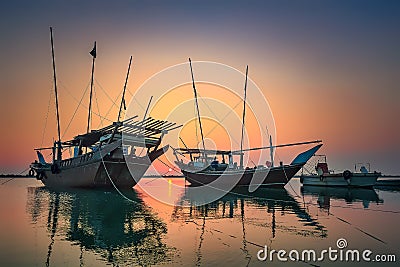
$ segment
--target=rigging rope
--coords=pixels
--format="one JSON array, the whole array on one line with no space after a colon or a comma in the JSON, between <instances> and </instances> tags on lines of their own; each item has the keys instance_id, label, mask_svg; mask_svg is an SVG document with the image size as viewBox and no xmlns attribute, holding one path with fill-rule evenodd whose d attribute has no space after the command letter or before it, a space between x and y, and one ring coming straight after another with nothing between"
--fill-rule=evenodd
<instances>
[{"instance_id":1,"label":"rigging rope","mask_svg":"<svg viewBox=\"0 0 400 267\"><path fill-rule=\"evenodd\" d=\"M177 169L174 167L172 167L170 166L159 158L156 159L158 160L163 164L169 168L173 170L178 173L182 173L181 174L183 173L178 169Z\"/></svg>"},{"instance_id":2,"label":"rigging rope","mask_svg":"<svg viewBox=\"0 0 400 267\"><path fill-rule=\"evenodd\" d=\"M239 101L229 112L225 114L225 116L218 122L222 123L232 112L234 110L243 102L241 101ZM210 131L205 134L205 136L207 136L213 132L218 126L219 125L215 125ZM235 144L239 144L239 143L236 139L232 139L237 143ZM210 107L209 109L211 110ZM217 119L219 120L218 117Z\"/></svg>"},{"instance_id":3,"label":"rigging rope","mask_svg":"<svg viewBox=\"0 0 400 267\"><path fill-rule=\"evenodd\" d=\"M107 112L108 113L106 113L104 118L108 118L107 117L111 111L113 107L113 105L111 105ZM100 123L98 127L104 122L104 119L101 119ZM115 102L117 100L122 93L121 93L115 98Z\"/></svg>"},{"instance_id":4,"label":"rigging rope","mask_svg":"<svg viewBox=\"0 0 400 267\"><path fill-rule=\"evenodd\" d=\"M64 137L68 130L78 110L87 91L89 87L89 83L86 87L86 88L76 108L73 114L73 115L70 120L62 136L62 138Z\"/></svg>"},{"instance_id":5,"label":"rigging rope","mask_svg":"<svg viewBox=\"0 0 400 267\"><path fill-rule=\"evenodd\" d=\"M44 127L42 135L41 146L40 144L41 148L43 145L45 134L47 126L48 117L50 108L52 95L53 89L54 88L51 88L49 98L48 104L47 111L45 119Z\"/></svg>"},{"instance_id":6,"label":"rigging rope","mask_svg":"<svg viewBox=\"0 0 400 267\"><path fill-rule=\"evenodd\" d=\"M96 83L104 93L111 102L112 102L113 106L117 107L118 109L118 106L115 101L116 100L114 100L110 97L106 91L102 86L100 82L95 78L95 81Z\"/></svg>"},{"instance_id":7,"label":"rigging rope","mask_svg":"<svg viewBox=\"0 0 400 267\"><path fill-rule=\"evenodd\" d=\"M207 103L201 96L199 93L197 93L200 98L204 104L205 104L208 109L213 115L218 122L222 123L224 121L219 119L219 118L210 107ZM209 135L217 127L219 126L217 125L209 131L205 136ZM235 143L236 141L236 144L240 144L239 143L234 137L230 136ZM225 119L234 109L233 109L228 112L228 114L223 118ZM241 103L241 101L233 108L236 108Z\"/></svg>"},{"instance_id":8,"label":"rigging rope","mask_svg":"<svg viewBox=\"0 0 400 267\"><path fill-rule=\"evenodd\" d=\"M126 196L117 188L109 174L109 173L105 164L104 159L101 152L103 151L101 150L103 149L99 148L99 152L103 166L108 178L113 186L116 190L122 197L128 201L137 205L138 204L137 202L132 200ZM133 176L132 179L134 179Z\"/></svg>"},{"instance_id":9,"label":"rigging rope","mask_svg":"<svg viewBox=\"0 0 400 267\"><path fill-rule=\"evenodd\" d=\"M232 111L242 103L242 101L240 101L221 119L216 115L207 103L200 95L201 94L197 93L200 98L205 105L206 105L208 109L213 115L218 122L221 123L232 113ZM205 134L205 137L209 136L218 126L218 124L217 124L209 131ZM232 136L230 136L231 139L238 145L239 145L239 142ZM251 158L249 154L249 160L254 164L252 165L257 166L253 160ZM198 143L198 138L197 127L196 125L196 135L197 141Z\"/></svg>"},{"instance_id":10,"label":"rigging rope","mask_svg":"<svg viewBox=\"0 0 400 267\"><path fill-rule=\"evenodd\" d=\"M119 107L116 102L119 97L121 96L122 92L119 93L115 99L115 100L112 99L100 83L96 78L95 80L96 84L97 84L107 97L112 103L112 104L106 113L106 114L103 119L102 118L98 127L103 124L104 120L104 118L108 118L107 117L111 111L113 107L115 107L119 108Z\"/></svg>"},{"instance_id":11,"label":"rigging rope","mask_svg":"<svg viewBox=\"0 0 400 267\"><path fill-rule=\"evenodd\" d=\"M63 88L75 101L79 103L78 99L62 84L60 83ZM105 118L103 119L106 120L110 122L114 122L113 121L108 119L108 118L102 116L95 112L93 112L91 113L101 118ZM82 104L81 103L82 107L85 107L83 108L88 109L88 107L86 105Z\"/></svg>"}]
</instances>

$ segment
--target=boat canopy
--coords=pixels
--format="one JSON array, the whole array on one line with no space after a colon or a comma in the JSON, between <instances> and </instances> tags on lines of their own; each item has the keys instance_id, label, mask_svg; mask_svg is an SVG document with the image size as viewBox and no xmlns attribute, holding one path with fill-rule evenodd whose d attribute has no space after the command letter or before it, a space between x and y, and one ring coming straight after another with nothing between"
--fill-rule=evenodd
<instances>
[{"instance_id":1,"label":"boat canopy","mask_svg":"<svg viewBox=\"0 0 400 267\"><path fill-rule=\"evenodd\" d=\"M144 120L134 120L139 116L134 116L121 122L116 122L100 129L94 130L88 133L75 136L74 139L62 142L62 147L75 146L90 147L100 141L105 136L109 136L107 139L111 137L113 133L120 136L124 133L129 140L135 140L136 145L145 144L146 147L156 146L162 134L166 134L170 131L182 127L182 125L176 125L176 123L162 120L157 120L151 117ZM37 148L34 150L39 150L52 149L52 147L45 147L41 148Z\"/></svg>"},{"instance_id":2,"label":"boat canopy","mask_svg":"<svg viewBox=\"0 0 400 267\"><path fill-rule=\"evenodd\" d=\"M121 122L116 122L103 128L97 130L93 130L89 133L76 136L69 142L65 142L65 144L74 145L81 145L87 147L91 146L98 142L102 136L113 133L124 134L131 137L138 137L142 139L158 139L160 134L165 134L169 131L180 127L183 125L176 126L176 123L162 120L156 120L150 117L144 120L137 121L133 120L139 116L135 116Z\"/></svg>"}]
</instances>

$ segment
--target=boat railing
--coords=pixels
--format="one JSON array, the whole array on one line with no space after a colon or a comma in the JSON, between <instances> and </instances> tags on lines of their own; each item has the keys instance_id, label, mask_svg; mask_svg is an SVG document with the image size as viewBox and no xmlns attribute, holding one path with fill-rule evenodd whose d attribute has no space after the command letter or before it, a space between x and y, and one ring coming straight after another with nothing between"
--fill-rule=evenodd
<instances>
[{"instance_id":1,"label":"boat railing","mask_svg":"<svg viewBox=\"0 0 400 267\"><path fill-rule=\"evenodd\" d=\"M90 152L83 154L75 157L62 160L59 163L60 167L76 166L89 161L93 159L95 152Z\"/></svg>"}]
</instances>

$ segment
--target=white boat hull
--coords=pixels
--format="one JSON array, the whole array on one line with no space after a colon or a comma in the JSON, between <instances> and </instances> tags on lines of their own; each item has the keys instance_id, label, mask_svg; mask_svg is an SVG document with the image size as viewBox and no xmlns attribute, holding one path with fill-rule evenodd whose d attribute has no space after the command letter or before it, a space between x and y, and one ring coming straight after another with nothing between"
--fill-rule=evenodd
<instances>
[{"instance_id":1,"label":"white boat hull","mask_svg":"<svg viewBox=\"0 0 400 267\"><path fill-rule=\"evenodd\" d=\"M318 186L329 186L352 187L370 187L374 186L377 180L381 173L353 173L351 177L346 178L341 174L333 174L313 175L301 175L300 180L303 185Z\"/></svg>"}]
</instances>

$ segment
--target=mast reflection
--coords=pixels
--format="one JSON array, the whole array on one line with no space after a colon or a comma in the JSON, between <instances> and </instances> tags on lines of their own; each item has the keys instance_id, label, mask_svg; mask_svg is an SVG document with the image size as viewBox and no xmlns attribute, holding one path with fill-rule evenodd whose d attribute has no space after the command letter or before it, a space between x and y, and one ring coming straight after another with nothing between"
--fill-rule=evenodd
<instances>
[{"instance_id":1,"label":"mast reflection","mask_svg":"<svg viewBox=\"0 0 400 267\"><path fill-rule=\"evenodd\" d=\"M326 229L303 208L284 188L260 188L250 194L246 188L240 189L235 189L221 198L208 204L197 206L197 195L191 194L191 189L189 186L176 206L172 217L176 220L188 220L201 218L205 217L209 219L215 219L232 218L237 217L244 222L249 223L245 217L246 210L250 207L254 207L258 209L265 207L268 214L271 214L271 225L272 237L275 237L277 225L276 218L276 212L280 212L281 215L290 214L294 214L305 228L298 230L313 236L326 237ZM241 210L237 214L235 210Z\"/></svg>"},{"instance_id":2,"label":"mast reflection","mask_svg":"<svg viewBox=\"0 0 400 267\"><path fill-rule=\"evenodd\" d=\"M84 261L83 251L91 251L102 256L102 259L112 264L147 265L171 261L174 249L167 246L163 241L163 237L167 232L167 227L143 202L140 196L134 189L123 192L133 201L128 201L115 192L95 190L85 190L81 189L59 192L43 188L30 187L28 191L27 209L31 215L33 223L43 223L46 227L50 238L46 260L46 267L50 262L54 243L58 240L57 235L63 240L70 241L71 245L79 245L81 250L80 261L82 266ZM39 220L46 217L46 222Z\"/></svg>"}]
</instances>

